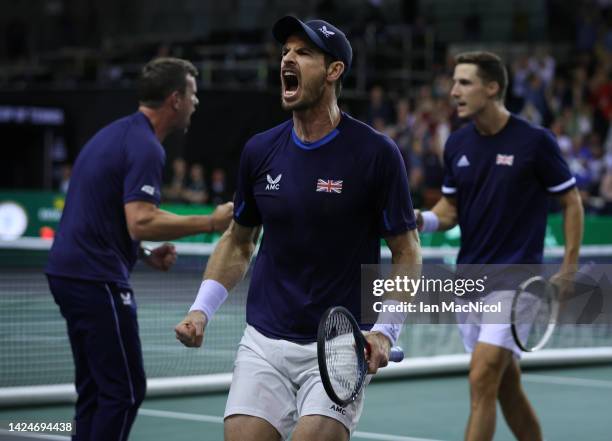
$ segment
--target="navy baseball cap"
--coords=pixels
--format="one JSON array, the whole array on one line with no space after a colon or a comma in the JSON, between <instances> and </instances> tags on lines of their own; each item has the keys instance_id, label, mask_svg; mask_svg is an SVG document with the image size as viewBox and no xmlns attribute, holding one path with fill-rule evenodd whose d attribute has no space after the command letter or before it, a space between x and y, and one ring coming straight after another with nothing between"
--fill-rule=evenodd
<instances>
[{"instance_id":1,"label":"navy baseball cap","mask_svg":"<svg viewBox=\"0 0 612 441\"><path fill-rule=\"evenodd\" d=\"M345 67L344 75L350 70L352 59L352 48L345 34L340 30L326 21L320 20L312 20L304 22L293 16L285 16L277 21L274 25L272 32L274 37L279 43L284 44L289 37L297 32L304 32L315 45L324 52L330 55L335 59L343 62Z\"/></svg>"}]
</instances>

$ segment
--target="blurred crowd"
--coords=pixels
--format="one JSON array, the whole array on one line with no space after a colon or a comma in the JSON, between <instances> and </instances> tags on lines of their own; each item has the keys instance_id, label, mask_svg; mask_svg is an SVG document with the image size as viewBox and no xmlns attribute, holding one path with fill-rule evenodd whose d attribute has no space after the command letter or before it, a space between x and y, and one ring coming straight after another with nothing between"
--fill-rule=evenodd
<instances>
[{"instance_id":1,"label":"blurred crowd","mask_svg":"<svg viewBox=\"0 0 612 441\"><path fill-rule=\"evenodd\" d=\"M612 90L612 3L608 0L580 0L571 5L561 0L548 0L550 31L562 33L573 41L563 38L567 50L560 50L563 44L548 45L543 43L520 52L515 49L528 47L525 39L520 39L521 43L506 45L513 58L506 58L510 79L506 102L509 110L553 132L576 180L587 213L612 214ZM405 90L395 80L369 86L367 106L360 98L343 102L345 109L395 140L407 166L415 207L430 207L439 199L443 176L443 150L449 134L463 123L457 118L449 94L452 84L453 59L450 55L444 60L446 48L442 48L430 76L431 80L411 90ZM235 182L226 182L226 170L214 168L209 175L202 163L187 164L183 158L177 158L167 167L170 177L162 194L167 202L196 204L205 203L215 204L230 199ZM370 0L364 14L364 27L376 29L374 40L384 38L385 24L381 14L381 1ZM317 14L339 20L340 1L323 0L318 3ZM402 21L417 29L422 19L412 2L404 2ZM151 48L156 55L196 56L195 49L176 52L178 45L161 44ZM278 55L273 44L267 54L257 56L272 58L278 66ZM468 19L463 25L472 33L478 27ZM224 35L220 41L235 41ZM270 76L277 82L278 74ZM117 78L125 77L115 72Z\"/></svg>"},{"instance_id":2,"label":"blurred crowd","mask_svg":"<svg viewBox=\"0 0 612 441\"><path fill-rule=\"evenodd\" d=\"M170 173L162 191L163 202L172 203L195 204L206 204L217 205L231 200L232 195L228 192L226 180L226 172L221 168L217 168L213 169L210 175L210 180L206 175L206 169L199 163L193 163L189 165L181 156L172 160Z\"/></svg>"}]
</instances>

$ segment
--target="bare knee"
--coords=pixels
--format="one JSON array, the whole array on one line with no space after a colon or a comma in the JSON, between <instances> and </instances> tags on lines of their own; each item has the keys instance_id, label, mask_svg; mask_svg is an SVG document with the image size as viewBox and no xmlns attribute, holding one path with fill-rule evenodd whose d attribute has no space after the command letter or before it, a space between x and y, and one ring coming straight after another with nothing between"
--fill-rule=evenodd
<instances>
[{"instance_id":1,"label":"bare knee","mask_svg":"<svg viewBox=\"0 0 612 441\"><path fill-rule=\"evenodd\" d=\"M495 370L492 366L488 365L483 366L479 366L471 368L469 376L470 389L473 398L487 398L496 397L498 392L499 384Z\"/></svg>"},{"instance_id":2,"label":"bare knee","mask_svg":"<svg viewBox=\"0 0 612 441\"><path fill-rule=\"evenodd\" d=\"M292 437L292 441L310 441L314 440L321 441L348 441L349 437L349 430L339 421L329 417L321 415L308 415L300 418Z\"/></svg>"},{"instance_id":3,"label":"bare knee","mask_svg":"<svg viewBox=\"0 0 612 441\"><path fill-rule=\"evenodd\" d=\"M490 345L479 344L473 354L470 369L469 380L472 398L473 401L487 399L496 399L504 373L511 359L511 354L507 350Z\"/></svg>"},{"instance_id":4,"label":"bare knee","mask_svg":"<svg viewBox=\"0 0 612 441\"><path fill-rule=\"evenodd\" d=\"M277 430L267 421L261 418L247 415L232 415L224 419L224 441L281 441L281 436Z\"/></svg>"}]
</instances>

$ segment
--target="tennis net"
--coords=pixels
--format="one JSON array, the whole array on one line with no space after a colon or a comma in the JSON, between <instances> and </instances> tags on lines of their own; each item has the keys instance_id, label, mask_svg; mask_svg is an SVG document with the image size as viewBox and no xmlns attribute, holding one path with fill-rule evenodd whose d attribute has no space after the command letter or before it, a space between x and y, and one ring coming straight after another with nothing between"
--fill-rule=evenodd
<instances>
[{"instance_id":1,"label":"tennis net","mask_svg":"<svg viewBox=\"0 0 612 441\"><path fill-rule=\"evenodd\" d=\"M207 329L203 349L187 349L175 340L173 328L184 316L200 284L202 271L212 249L211 245L177 244L179 258L174 268L168 273L157 272L141 264L136 267L131 280L137 305L145 368L149 382L149 396L159 394L225 390L229 385L235 352L245 326L245 307L249 276L235 289ZM65 324L49 291L46 279L42 271L50 243L46 241L23 239L10 243L0 243L0 405L29 404L69 401L74 398L72 357ZM412 325L402 333L400 344L404 347L407 356L405 361L386 370L381 377L419 373L430 374L466 370L468 361L455 325ZM559 329L549 347L558 349L537 354L535 358L544 357L544 362L612 360L612 331L611 327L573 326ZM425 249L424 256L429 261L452 258L457 250ZM612 249L600 248L585 251L585 258L612 259ZM382 256L389 258L388 250Z\"/></svg>"}]
</instances>

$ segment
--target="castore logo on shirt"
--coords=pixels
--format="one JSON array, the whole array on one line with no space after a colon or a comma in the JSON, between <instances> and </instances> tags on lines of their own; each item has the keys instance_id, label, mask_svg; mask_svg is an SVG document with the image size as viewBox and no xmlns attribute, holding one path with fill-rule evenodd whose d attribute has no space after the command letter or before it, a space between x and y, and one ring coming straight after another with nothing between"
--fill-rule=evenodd
<instances>
[{"instance_id":1,"label":"castore logo on shirt","mask_svg":"<svg viewBox=\"0 0 612 441\"><path fill-rule=\"evenodd\" d=\"M268 184L266 185L265 189L268 190L279 190L280 188L280 184L279 184L283 174L279 174L276 178L273 178L268 174L266 175Z\"/></svg>"}]
</instances>

